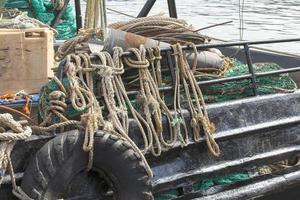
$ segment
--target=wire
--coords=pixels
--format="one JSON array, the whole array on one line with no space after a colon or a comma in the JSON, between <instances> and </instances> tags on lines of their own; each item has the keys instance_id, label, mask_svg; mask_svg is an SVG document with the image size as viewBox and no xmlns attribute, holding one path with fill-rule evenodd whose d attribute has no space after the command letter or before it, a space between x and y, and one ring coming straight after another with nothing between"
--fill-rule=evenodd
<instances>
[{"instance_id":1,"label":"wire","mask_svg":"<svg viewBox=\"0 0 300 200\"><path fill-rule=\"evenodd\" d=\"M117 10L109 8L105 8L108 10L119 14L122 15L133 18L137 18L134 16L130 15L123 12L121 12Z\"/></svg>"},{"instance_id":2,"label":"wire","mask_svg":"<svg viewBox=\"0 0 300 200\"><path fill-rule=\"evenodd\" d=\"M7 106L0 105L0 110L4 110L15 113L15 114L19 114L18 115L23 117L30 121L32 124L36 124L30 117L23 113L15 109L11 108Z\"/></svg>"}]
</instances>

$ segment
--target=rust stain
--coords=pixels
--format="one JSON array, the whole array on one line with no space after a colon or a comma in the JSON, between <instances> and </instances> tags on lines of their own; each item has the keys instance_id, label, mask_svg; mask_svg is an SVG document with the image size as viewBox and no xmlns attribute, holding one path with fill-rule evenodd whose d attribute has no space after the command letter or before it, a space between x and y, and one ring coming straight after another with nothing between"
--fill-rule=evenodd
<instances>
[{"instance_id":1,"label":"rust stain","mask_svg":"<svg viewBox=\"0 0 300 200\"><path fill-rule=\"evenodd\" d=\"M145 37L134 34L127 32L125 34L125 42L131 47L138 48L141 44L145 44L147 40L147 38Z\"/></svg>"}]
</instances>

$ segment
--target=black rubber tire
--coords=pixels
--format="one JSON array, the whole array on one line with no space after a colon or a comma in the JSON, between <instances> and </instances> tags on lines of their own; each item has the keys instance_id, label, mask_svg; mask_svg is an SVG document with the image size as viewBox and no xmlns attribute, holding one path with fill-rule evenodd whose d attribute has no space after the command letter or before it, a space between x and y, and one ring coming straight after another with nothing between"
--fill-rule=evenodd
<instances>
[{"instance_id":1,"label":"black rubber tire","mask_svg":"<svg viewBox=\"0 0 300 200\"><path fill-rule=\"evenodd\" d=\"M88 154L82 150L83 139L83 135L76 130L61 134L47 143L38 151L26 170L23 177L21 186L24 192L30 197L34 199L45 200L54 200L59 199L61 195L67 188L74 175L80 171L87 168ZM93 168L100 169L114 179L113 183L117 191L118 200L152 200L151 186L149 178L145 170L145 166L140 157L131 147L129 143L113 135L102 132L95 133L94 152L94 157Z\"/></svg>"}]
</instances>

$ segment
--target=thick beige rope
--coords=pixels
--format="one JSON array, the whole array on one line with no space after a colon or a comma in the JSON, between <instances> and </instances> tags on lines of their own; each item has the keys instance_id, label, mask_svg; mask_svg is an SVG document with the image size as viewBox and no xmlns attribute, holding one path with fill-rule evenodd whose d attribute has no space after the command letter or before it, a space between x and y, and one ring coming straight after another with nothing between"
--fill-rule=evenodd
<instances>
[{"instance_id":1,"label":"thick beige rope","mask_svg":"<svg viewBox=\"0 0 300 200\"><path fill-rule=\"evenodd\" d=\"M14 120L11 114L5 113L4 114L0 114L0 187L3 180L6 170L8 170L11 177L13 189L13 194L19 198L19 199L26 200L32 200L24 193L22 193L22 190L16 185L15 178L10 156L16 141L20 140L24 140L30 137L32 132L31 128L29 126L25 126L23 127L21 123Z\"/></svg>"},{"instance_id":2,"label":"thick beige rope","mask_svg":"<svg viewBox=\"0 0 300 200\"><path fill-rule=\"evenodd\" d=\"M124 87L117 88L117 83L116 83L119 79L115 77L121 75L124 71L123 66L118 65L120 61L115 62L111 56L108 52L98 52L93 54L98 57L100 61L100 64L92 64L92 66L96 68L96 73L100 76L101 80L101 88L102 94L104 98L105 106L109 112L107 116L107 122L111 124L114 130L110 132L113 134L119 134L117 135L124 138L128 141L143 160L145 164L147 172L149 176L153 176L151 169L146 160L143 154L140 150L128 135L128 126L129 128L128 120L128 116L125 99L127 98L122 95L127 93L126 92L122 94L117 92ZM117 58L120 59L120 57ZM117 64L117 66L114 65Z\"/></svg>"},{"instance_id":3,"label":"thick beige rope","mask_svg":"<svg viewBox=\"0 0 300 200\"><path fill-rule=\"evenodd\" d=\"M162 16L150 16L146 17L134 19L127 22L119 22L111 24L110 27L116 29L141 35L145 37L149 37L153 39L173 44L179 43L183 44L187 44L189 42L193 42L197 44L201 44L205 42L208 38L194 31L192 27L188 25L186 21L179 19Z\"/></svg>"},{"instance_id":4,"label":"thick beige rope","mask_svg":"<svg viewBox=\"0 0 300 200\"><path fill-rule=\"evenodd\" d=\"M149 145L151 149L153 155L158 156L161 154L162 150L166 150L174 146L178 139L178 137L181 137L180 132L180 128L178 128L178 124L174 123L175 119L168 108L165 103L162 99L159 93L158 87L156 83L158 83L158 77L155 81L150 72L148 68L150 64L146 58L146 49L141 45L139 49L132 48L128 50L133 53L134 57L125 59L125 63L130 67L138 69L139 73L140 91L140 96L143 114L145 115L146 120L149 125L151 130L151 134L149 136ZM169 141L165 141L163 134L162 117L164 114L167 118L170 126L169 128L170 132ZM152 69L155 73L157 69L152 65ZM150 57L153 57L151 51L147 51L150 52Z\"/></svg>"},{"instance_id":5,"label":"thick beige rope","mask_svg":"<svg viewBox=\"0 0 300 200\"><path fill-rule=\"evenodd\" d=\"M191 124L193 131L194 140L199 142L200 136L201 125L202 125L205 134L208 147L213 156L218 157L220 154L220 150L218 144L216 143L212 134L215 132L215 128L213 124L209 119L204 100L200 87L199 87L191 69L188 63L180 45L176 44L171 46L174 52L175 62L177 71L176 76L177 89L175 91L176 101L179 101L180 93L179 83L181 82L184 88L184 91L188 101L189 109L192 115ZM195 50L195 61L196 59L197 53ZM174 103L178 106L180 103Z\"/></svg>"}]
</instances>

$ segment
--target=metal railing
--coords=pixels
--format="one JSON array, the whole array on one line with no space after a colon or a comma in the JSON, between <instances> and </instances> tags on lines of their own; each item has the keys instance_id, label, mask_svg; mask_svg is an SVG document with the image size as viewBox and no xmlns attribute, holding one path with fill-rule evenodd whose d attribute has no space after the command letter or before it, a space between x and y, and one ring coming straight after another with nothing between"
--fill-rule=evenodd
<instances>
[{"instance_id":1,"label":"metal railing","mask_svg":"<svg viewBox=\"0 0 300 200\"><path fill-rule=\"evenodd\" d=\"M196 45L197 50L205 50L209 48L231 47L236 46L243 46L249 72L249 74L236 76L232 77L220 78L212 80L203 81L199 81L197 85L206 85L219 84L227 82L240 81L240 80L251 79L251 87L253 91L253 96L257 96L258 92L257 91L257 83L256 79L260 77L286 73L296 72L300 71L300 62L298 67L293 68L276 70L267 72L263 72L257 73L253 66L252 58L250 48L252 47L249 45L269 44L274 43L278 43L295 42L300 41L300 38L292 38L294 39L271 40L249 41L233 42L214 44L206 44ZM160 52L164 53L167 58L168 63L173 83L173 86L167 86L159 88L160 91L165 91L172 90L175 82L175 72L174 61L172 57L172 48L162 48ZM181 48L184 50L192 50L192 46L185 46ZM138 93L138 91L130 91L126 93L129 95L134 95ZM132 54L128 52L124 52L121 56L129 56Z\"/></svg>"}]
</instances>

